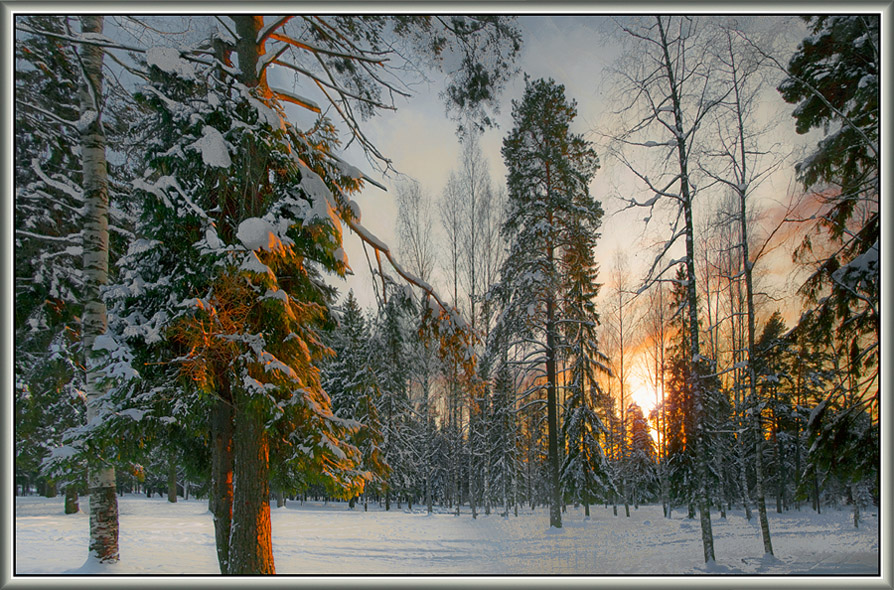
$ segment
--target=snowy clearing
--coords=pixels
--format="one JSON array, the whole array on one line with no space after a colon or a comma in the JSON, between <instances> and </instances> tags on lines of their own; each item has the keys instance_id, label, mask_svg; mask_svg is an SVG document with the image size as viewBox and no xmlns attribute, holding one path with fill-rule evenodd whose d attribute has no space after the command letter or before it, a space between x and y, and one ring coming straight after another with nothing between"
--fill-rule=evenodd
<instances>
[{"instance_id":1,"label":"snowy clearing","mask_svg":"<svg viewBox=\"0 0 894 590\"><path fill-rule=\"evenodd\" d=\"M404 509L385 512L376 507L365 514L360 506L350 511L345 503L292 503L272 509L273 549L278 574L614 574L879 575L878 510L865 511L860 530L854 530L851 511L827 509L820 516L807 508L782 514L771 511L769 517L776 559L764 557L756 518L749 525L740 511L734 511L724 520L712 514L717 564L708 569L702 561L699 521L686 519L684 511L676 512L670 520L662 518L660 506L631 507L631 518L613 516L611 508L591 507L591 520L584 520L583 509L568 508L562 530L549 529L547 509L520 510L518 517L501 518L496 513L473 520L467 510L461 516ZM215 554L212 519L204 499L168 503L165 498L128 495L119 499L121 560L112 573L161 574L217 574L218 568ZM63 515L63 498L15 497L15 574L93 573L85 566L89 501L83 497L78 515Z\"/></svg>"}]
</instances>

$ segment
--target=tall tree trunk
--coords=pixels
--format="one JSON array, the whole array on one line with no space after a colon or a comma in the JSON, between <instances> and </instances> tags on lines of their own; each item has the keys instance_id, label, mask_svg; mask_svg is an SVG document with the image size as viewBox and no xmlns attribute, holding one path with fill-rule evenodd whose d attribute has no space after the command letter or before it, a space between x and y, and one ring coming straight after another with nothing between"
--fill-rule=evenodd
<instances>
[{"instance_id":1,"label":"tall tree trunk","mask_svg":"<svg viewBox=\"0 0 894 590\"><path fill-rule=\"evenodd\" d=\"M214 519L216 547L221 574L228 574L229 544L233 503L233 412L231 403L228 399L222 398L215 401L211 414L211 435L212 441L211 484L209 507ZM226 397L230 397L227 390Z\"/></svg>"},{"instance_id":2,"label":"tall tree trunk","mask_svg":"<svg viewBox=\"0 0 894 590\"><path fill-rule=\"evenodd\" d=\"M707 494L708 454L705 442L705 412L702 388L699 377L698 364L700 357L699 348L698 317L695 263L694 228L692 209L692 191L689 178L687 136L681 132L687 128L683 119L679 82L676 78L678 74L669 53L671 47L664 24L660 16L656 18L662 52L662 62L668 81L675 125L679 133L676 140L676 148L680 173L680 191L684 221L686 258L685 262L687 279L687 303L689 319L690 369L690 378L696 414L695 439L698 474L697 495L705 562L715 561L713 538Z\"/></svg>"},{"instance_id":3,"label":"tall tree trunk","mask_svg":"<svg viewBox=\"0 0 894 590\"><path fill-rule=\"evenodd\" d=\"M263 420L247 403L240 403L235 413L233 443L234 468L233 473L233 513L229 544L228 573L234 575L275 574L272 546L269 498L269 443Z\"/></svg>"},{"instance_id":4,"label":"tall tree trunk","mask_svg":"<svg viewBox=\"0 0 894 590\"><path fill-rule=\"evenodd\" d=\"M246 400L238 399L233 412L233 479L232 520L230 528L227 564L227 572L231 574L275 574L272 550L269 497L269 444L262 417L252 410ZM257 67L265 52L263 43L258 40L264 21L263 16L245 15L232 15L236 36L236 52L238 57L239 81L248 88L255 90L261 100L272 98L272 92L266 82L266 69ZM242 397L238 392L233 391L234 399Z\"/></svg>"},{"instance_id":5,"label":"tall tree trunk","mask_svg":"<svg viewBox=\"0 0 894 590\"><path fill-rule=\"evenodd\" d=\"M474 393L470 403L469 422L468 478L469 484L470 508L473 519L477 519L478 512L477 511L477 476L475 466L475 452L477 444L476 438L477 420L477 412L475 406Z\"/></svg>"},{"instance_id":6,"label":"tall tree trunk","mask_svg":"<svg viewBox=\"0 0 894 590\"><path fill-rule=\"evenodd\" d=\"M80 49L83 78L79 93L81 120L85 122L80 128L81 153L85 203L84 212L83 257L85 285L82 324L82 342L85 353L87 413L87 423L99 419L98 404L103 394L93 353L93 345L97 337L105 333L107 326L106 308L101 296L101 290L108 282L108 215L109 205L105 137L101 121L101 106L103 86L103 48L83 43ZM88 485L90 496L90 555L103 563L117 562L119 558L118 537L118 510L115 485L115 468L106 463L100 466L94 465L88 469ZM81 17L81 33L101 35L103 31L103 16L86 15Z\"/></svg>"},{"instance_id":7,"label":"tall tree trunk","mask_svg":"<svg viewBox=\"0 0 894 590\"><path fill-rule=\"evenodd\" d=\"M550 492L550 527L562 528L560 487L559 484L558 446L557 377L555 344L554 340L555 320L554 300L550 296L547 301L546 344L547 396L549 482ZM552 247L548 255L552 258Z\"/></svg>"}]
</instances>

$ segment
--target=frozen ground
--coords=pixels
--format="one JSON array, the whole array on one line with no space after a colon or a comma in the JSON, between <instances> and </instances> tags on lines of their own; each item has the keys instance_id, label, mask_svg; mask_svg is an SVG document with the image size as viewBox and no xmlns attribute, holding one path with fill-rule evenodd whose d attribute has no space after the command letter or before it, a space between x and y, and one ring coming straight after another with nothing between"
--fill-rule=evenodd
<instances>
[{"instance_id":1,"label":"frozen ground","mask_svg":"<svg viewBox=\"0 0 894 590\"><path fill-rule=\"evenodd\" d=\"M820 515L806 508L782 514L770 511L769 518L776 559L764 556L757 522L748 523L736 510L724 520L712 514L717 563L708 569L703 562L698 520L687 520L684 512L676 512L670 520L663 518L659 506L644 506L632 511L630 518L612 516L611 508L591 507L591 520L584 520L583 510L568 506L562 530L550 529L546 510L521 510L518 517L454 515L404 511L350 510L342 503L323 504L290 502L285 508L272 508L273 547L277 574L747 574L752 575L821 574L878 575L879 541L878 510L867 510L859 531L853 528L851 511L828 509ZM121 560L113 573L164 574L217 574L211 515L204 500L179 501L172 505L162 498L128 495L119 499ZM90 573L85 564L88 522L88 499L81 499L81 513L64 516L62 498L15 497L14 566L15 574Z\"/></svg>"}]
</instances>

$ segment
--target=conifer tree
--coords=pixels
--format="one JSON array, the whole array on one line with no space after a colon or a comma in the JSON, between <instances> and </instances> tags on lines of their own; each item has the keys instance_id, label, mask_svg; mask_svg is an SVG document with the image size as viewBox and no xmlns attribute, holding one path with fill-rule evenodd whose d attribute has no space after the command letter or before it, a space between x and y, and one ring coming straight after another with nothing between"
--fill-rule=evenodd
<instances>
[{"instance_id":1,"label":"conifer tree","mask_svg":"<svg viewBox=\"0 0 894 590\"><path fill-rule=\"evenodd\" d=\"M575 103L565 98L564 87L551 80L527 80L523 100L513 102L514 127L504 139L502 153L508 169L508 203L503 235L510 243L509 255L502 269L503 283L500 288L505 304L504 319L508 331L518 338L536 343L536 363L545 365L546 389L550 515L550 526L561 528L561 502L559 480L559 443L558 370L561 336L558 322L562 315L560 286L563 282L561 254L572 240L568 229L580 224L593 229L598 228L601 209L589 195L588 185L597 168L596 154L582 136L571 131L570 126L577 113Z\"/></svg>"},{"instance_id":2,"label":"conifer tree","mask_svg":"<svg viewBox=\"0 0 894 590\"><path fill-rule=\"evenodd\" d=\"M150 361L140 379L124 381L119 404L148 414L146 421L159 423L211 412L212 470L216 487L212 501L222 573L272 572L267 495L269 457L273 455L299 473L306 470L342 482L345 494L363 486L354 465L357 450L342 439L354 426L330 414L329 398L320 387L317 364L327 352L320 335L332 294L320 284L320 271L344 272L345 262L340 253L340 220L334 196L358 184L314 145L333 141L331 126L324 120L309 134L299 133L246 86L221 80L221 70L200 67L159 50L146 56L153 79L141 96L153 114L146 127L149 169L136 184L146 206L139 233L145 237L129 252L127 281L111 294L116 306L116 345L110 345L113 375L119 360L128 367L134 358L114 359L119 352ZM245 179L243 183L227 182L230 177Z\"/></svg>"},{"instance_id":3,"label":"conifer tree","mask_svg":"<svg viewBox=\"0 0 894 590\"><path fill-rule=\"evenodd\" d=\"M634 505L638 506L639 502L652 496L652 489L656 479L656 458L655 445L650 432L650 428L647 420L638 404L634 403L628 407L629 440L629 470L634 501Z\"/></svg>"},{"instance_id":4,"label":"conifer tree","mask_svg":"<svg viewBox=\"0 0 894 590\"><path fill-rule=\"evenodd\" d=\"M848 386L834 388L812 414L813 453L824 456L837 455L843 446L831 441L847 438L860 451L857 470L863 474L873 473L878 455L879 385L880 222L879 137L880 16L875 15L823 16L804 17L810 31L786 66L777 63L788 75L778 88L784 99L795 105L796 132L805 133L814 128L824 128L824 135L812 153L795 167L805 188L814 190L823 207L812 217L817 220L796 251L796 258L812 265L812 272L800 290L810 307L802 316L795 330L841 351L839 357L847 359ZM824 250L817 249L817 243L829 246Z\"/></svg>"},{"instance_id":5,"label":"conifer tree","mask_svg":"<svg viewBox=\"0 0 894 590\"><path fill-rule=\"evenodd\" d=\"M79 116L77 90L80 77L75 50L69 43L39 35L18 33L15 46L17 64L15 82L17 122L15 128L15 286L15 350L16 473L30 480L40 477L51 491L59 484L65 488L68 499L65 511L76 510L77 489L83 476L81 467L54 465L53 452L64 453L62 436L66 428L83 425L85 412L79 342L82 289L83 194L76 123ZM17 23L62 34L66 30L63 17L44 15L17 17Z\"/></svg>"},{"instance_id":6,"label":"conifer tree","mask_svg":"<svg viewBox=\"0 0 894 590\"><path fill-rule=\"evenodd\" d=\"M358 467L366 480L364 488L364 511L368 506L367 500L370 492L382 489L389 472L389 467L385 460L383 445L383 428L379 413L380 397L379 378L375 371L373 354L370 348L372 343L369 328L353 292L350 290L342 308L337 327L331 337L332 358L323 363L321 379L323 387L332 400L332 410L337 417L358 422L357 430L348 439L360 452L360 462ZM351 496L351 507L356 499Z\"/></svg>"}]
</instances>

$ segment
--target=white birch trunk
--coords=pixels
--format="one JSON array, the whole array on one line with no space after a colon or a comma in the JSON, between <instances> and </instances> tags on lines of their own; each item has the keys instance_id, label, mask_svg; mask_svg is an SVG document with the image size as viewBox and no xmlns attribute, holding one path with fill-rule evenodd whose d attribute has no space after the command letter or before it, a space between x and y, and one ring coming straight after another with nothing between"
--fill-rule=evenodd
<instances>
[{"instance_id":1,"label":"white birch trunk","mask_svg":"<svg viewBox=\"0 0 894 590\"><path fill-rule=\"evenodd\" d=\"M85 44L80 49L83 78L80 93L82 167L85 199L83 258L85 285L85 297L82 324L82 340L84 348L86 373L87 421L92 422L99 417L99 402L104 392L97 373L98 366L92 351L96 337L105 333L107 325L106 307L101 297L101 289L108 281L108 214L109 204L104 132L101 123L103 49L99 47ZM90 555L101 562L110 563L118 561L118 510L115 489L115 467L90 467L88 474L88 485L90 497ZM81 17L82 33L102 34L103 16L89 15Z\"/></svg>"}]
</instances>

